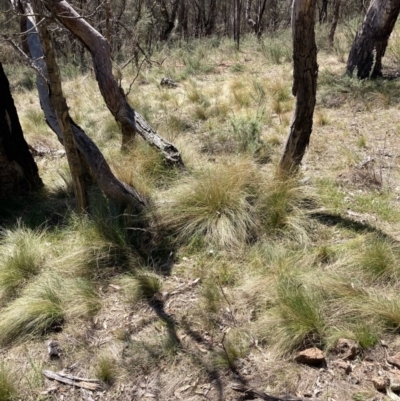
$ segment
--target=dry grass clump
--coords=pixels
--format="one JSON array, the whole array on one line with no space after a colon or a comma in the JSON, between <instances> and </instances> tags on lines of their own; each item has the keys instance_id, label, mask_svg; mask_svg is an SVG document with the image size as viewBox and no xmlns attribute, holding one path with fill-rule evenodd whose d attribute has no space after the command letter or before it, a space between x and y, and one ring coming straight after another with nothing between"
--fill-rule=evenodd
<instances>
[{"instance_id":1,"label":"dry grass clump","mask_svg":"<svg viewBox=\"0 0 400 401\"><path fill-rule=\"evenodd\" d=\"M162 155L143 141L138 139L133 148L124 154L114 155L111 164L116 175L119 179L136 189L145 196L151 196L152 192L157 188L168 186L174 180L178 177L178 171L166 164Z\"/></svg>"},{"instance_id":2,"label":"dry grass clump","mask_svg":"<svg viewBox=\"0 0 400 401\"><path fill-rule=\"evenodd\" d=\"M349 247L349 251L348 255L350 267L359 271L371 284L379 282L384 283L391 281L396 284L400 276L400 270L399 266L400 256L400 251L398 246L393 240L384 238L375 234L371 233L356 239Z\"/></svg>"},{"instance_id":3,"label":"dry grass clump","mask_svg":"<svg viewBox=\"0 0 400 401\"><path fill-rule=\"evenodd\" d=\"M0 300L9 299L16 296L29 281L30 279L39 274L45 262L46 256L49 257L50 245L47 241L45 230L32 230L21 225L19 225L15 228L0 231L0 261L1 265L0 274Z\"/></svg>"},{"instance_id":4,"label":"dry grass clump","mask_svg":"<svg viewBox=\"0 0 400 401\"><path fill-rule=\"evenodd\" d=\"M303 241L307 239L307 228L311 222L307 218L307 208L309 211L316 195L309 194L305 186L300 184L296 177L285 177L277 175L269 181L262 182L263 190L259 195L256 205L261 223L262 227L268 234L291 233L296 236L298 240Z\"/></svg>"},{"instance_id":5,"label":"dry grass clump","mask_svg":"<svg viewBox=\"0 0 400 401\"><path fill-rule=\"evenodd\" d=\"M60 328L66 318L73 319L92 316L101 308L97 293L94 288L92 283L79 278L73 279L67 279L55 273L43 273L28 284L19 297L2 309L2 319L0 323L0 344L6 345L12 342L17 342L41 335L49 331Z\"/></svg>"},{"instance_id":6,"label":"dry grass clump","mask_svg":"<svg viewBox=\"0 0 400 401\"><path fill-rule=\"evenodd\" d=\"M115 359L112 355L107 353L103 353L103 354L99 356L97 360L94 368L94 372L96 377L103 382L108 385L112 385L115 381L118 375L117 367L116 365L117 363Z\"/></svg>"},{"instance_id":7,"label":"dry grass clump","mask_svg":"<svg viewBox=\"0 0 400 401\"><path fill-rule=\"evenodd\" d=\"M223 248L237 248L243 245L256 227L257 223L252 202L254 198L255 170L251 163L239 160L235 163L203 169L187 179L185 183L171 190L171 198L160 203L158 212L161 225L177 236L180 241L189 242L196 237L203 237L208 244L214 244Z\"/></svg>"},{"instance_id":8,"label":"dry grass clump","mask_svg":"<svg viewBox=\"0 0 400 401\"><path fill-rule=\"evenodd\" d=\"M62 308L62 300L59 292L62 287L62 282L61 277L54 275L46 275L37 278L29 284L21 294L21 296L6 306L2 311L2 319L0 322L0 344L4 345L9 343L23 340L40 335L62 323L64 316Z\"/></svg>"},{"instance_id":9,"label":"dry grass clump","mask_svg":"<svg viewBox=\"0 0 400 401\"><path fill-rule=\"evenodd\" d=\"M17 400L18 396L16 380L16 373L12 371L6 364L2 363L0 365L0 401L12 401Z\"/></svg>"},{"instance_id":10,"label":"dry grass clump","mask_svg":"<svg viewBox=\"0 0 400 401\"><path fill-rule=\"evenodd\" d=\"M295 277L286 275L278 279L275 289L276 293L275 305L268 312L265 326L266 330L265 342L271 342L274 348L279 352L285 352L302 347L313 345L324 345L324 340L327 324L323 308L324 304L321 294L314 290L310 290L304 282L300 281Z\"/></svg>"},{"instance_id":11,"label":"dry grass clump","mask_svg":"<svg viewBox=\"0 0 400 401\"><path fill-rule=\"evenodd\" d=\"M122 286L126 300L130 303L135 303L141 300L150 300L154 298L157 294L161 292L162 282L159 276L152 272L141 269L136 271L133 275L125 275L120 277L115 281Z\"/></svg>"}]
</instances>

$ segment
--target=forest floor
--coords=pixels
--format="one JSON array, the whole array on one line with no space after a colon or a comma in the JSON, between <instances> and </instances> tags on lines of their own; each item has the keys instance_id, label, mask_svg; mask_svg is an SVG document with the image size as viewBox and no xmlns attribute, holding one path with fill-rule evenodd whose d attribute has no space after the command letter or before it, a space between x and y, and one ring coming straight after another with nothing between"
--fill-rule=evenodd
<instances>
[{"instance_id":1,"label":"forest floor","mask_svg":"<svg viewBox=\"0 0 400 401\"><path fill-rule=\"evenodd\" d=\"M138 138L133 149L121 153L119 128L102 100L92 72L81 73L71 64L62 67L65 93L73 118L100 147L116 175L153 200L146 215L109 219L106 200L93 188L91 192L91 214L83 218L76 215L66 159L61 146L44 121L30 72L21 67L6 66L23 129L29 144L39 152L36 158L46 189L41 195L1 205L0 225L0 400L240 400L272 396L333 401L400 400L400 297L400 111L400 30L393 33L384 63L384 78L373 81L358 81L345 75L345 64L355 26L339 27L334 48L329 48L325 26L317 29L319 74L317 100L311 141L297 179L285 180L277 176L276 168L289 128L293 110L290 32L281 32L261 40L245 37L239 52L231 41L217 38L163 46L139 72L134 65L114 66L126 92L133 81L128 100L162 136L173 142L182 153L186 171L171 170L154 150ZM95 391L46 379L43 370L99 381L79 381L80 386L102 386ZM313 364L296 362L297 353L315 347L325 354ZM49 340L59 343L60 356L48 356ZM176 81L177 88L159 85L163 77Z\"/></svg>"}]
</instances>

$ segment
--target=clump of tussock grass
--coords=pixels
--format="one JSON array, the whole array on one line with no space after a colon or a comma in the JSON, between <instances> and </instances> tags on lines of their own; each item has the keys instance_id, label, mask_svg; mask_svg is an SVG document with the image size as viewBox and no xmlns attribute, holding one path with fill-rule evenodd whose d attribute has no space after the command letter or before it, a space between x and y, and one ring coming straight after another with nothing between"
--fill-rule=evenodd
<instances>
[{"instance_id":1,"label":"clump of tussock grass","mask_svg":"<svg viewBox=\"0 0 400 401\"><path fill-rule=\"evenodd\" d=\"M275 305L268 310L266 320L264 321L265 339L277 352L283 354L304 347L311 345L324 345L327 323L323 309L324 305L322 295L295 276L285 275L278 280L275 287L276 295Z\"/></svg>"},{"instance_id":2,"label":"clump of tussock grass","mask_svg":"<svg viewBox=\"0 0 400 401\"><path fill-rule=\"evenodd\" d=\"M111 386L117 378L118 374L116 367L116 361L114 357L109 354L105 353L100 355L97 360L94 369L95 376L100 380L106 384Z\"/></svg>"},{"instance_id":3,"label":"clump of tussock grass","mask_svg":"<svg viewBox=\"0 0 400 401\"><path fill-rule=\"evenodd\" d=\"M2 363L0 365L0 401L12 401L17 400L18 396L15 371L14 373L6 364Z\"/></svg>"},{"instance_id":4,"label":"clump of tussock grass","mask_svg":"<svg viewBox=\"0 0 400 401\"><path fill-rule=\"evenodd\" d=\"M204 236L206 243L214 244L223 248L236 248L245 243L256 226L256 221L252 199L254 195L255 170L251 163L244 161L239 161L234 164L220 166L203 170L188 178L184 184L174 188L171 192L171 198L160 204L157 212L160 224L176 235L179 241L188 242L194 237Z\"/></svg>"},{"instance_id":5,"label":"clump of tussock grass","mask_svg":"<svg viewBox=\"0 0 400 401\"><path fill-rule=\"evenodd\" d=\"M350 254L347 256L350 258L349 263L350 267L360 271L367 280L371 283L392 281L396 283L400 276L399 259L400 261L400 250L397 244L393 241L374 234L368 234L356 239L349 247Z\"/></svg>"},{"instance_id":6,"label":"clump of tussock grass","mask_svg":"<svg viewBox=\"0 0 400 401\"><path fill-rule=\"evenodd\" d=\"M149 196L155 188L165 187L177 178L178 174L177 170L167 165L162 155L143 141L138 141L133 149L122 156L114 158L112 164L117 177L143 194Z\"/></svg>"},{"instance_id":7,"label":"clump of tussock grass","mask_svg":"<svg viewBox=\"0 0 400 401\"><path fill-rule=\"evenodd\" d=\"M32 230L26 227L20 225L13 229L3 230L0 233L0 260L2 267L0 270L0 299L9 299L16 296L29 281L31 279L39 274L45 262L45 256L50 252L49 243L46 242L46 234L44 230Z\"/></svg>"},{"instance_id":8,"label":"clump of tussock grass","mask_svg":"<svg viewBox=\"0 0 400 401\"><path fill-rule=\"evenodd\" d=\"M120 277L116 280L118 284L122 286L124 293L126 301L130 303L135 303L141 300L150 300L154 298L157 294L161 292L162 282L157 274L142 269L137 271L131 275L124 275Z\"/></svg>"},{"instance_id":9,"label":"clump of tussock grass","mask_svg":"<svg viewBox=\"0 0 400 401\"><path fill-rule=\"evenodd\" d=\"M96 209L91 217L87 216L83 217L77 215L73 213L69 218L68 223L64 228L61 239L56 247L56 254L52 264L52 270L56 271L67 277L81 277L91 279L97 279L110 273L110 267L129 265L135 258L134 252L130 249L126 230L116 220L109 217L109 211L101 211L101 205L97 205Z\"/></svg>"},{"instance_id":10,"label":"clump of tussock grass","mask_svg":"<svg viewBox=\"0 0 400 401\"><path fill-rule=\"evenodd\" d=\"M250 83L242 78L236 77L229 82L229 88L231 96L231 103L241 108L249 108L253 100L252 95L252 88Z\"/></svg>"},{"instance_id":11,"label":"clump of tussock grass","mask_svg":"<svg viewBox=\"0 0 400 401\"><path fill-rule=\"evenodd\" d=\"M64 315L62 308L62 300L59 293L63 282L59 276L51 275L39 277L28 285L18 298L2 309L2 319L0 322L0 344L5 345L14 342L28 339L28 338L40 335L63 321Z\"/></svg>"},{"instance_id":12,"label":"clump of tussock grass","mask_svg":"<svg viewBox=\"0 0 400 401\"><path fill-rule=\"evenodd\" d=\"M308 239L307 230L309 223L307 219L307 210L315 197L314 195L308 194L306 188L300 184L296 177L286 177L277 175L271 180L263 183L264 187L257 200L256 206L260 217L262 227L267 233L274 234L284 233L288 234L290 232L301 241Z\"/></svg>"},{"instance_id":13,"label":"clump of tussock grass","mask_svg":"<svg viewBox=\"0 0 400 401\"><path fill-rule=\"evenodd\" d=\"M261 139L262 122L260 118L247 118L239 117L230 121L232 127L233 133L238 145L238 149L240 153L247 153L254 156L257 161L264 163L271 160L272 149L265 143Z\"/></svg>"},{"instance_id":14,"label":"clump of tussock grass","mask_svg":"<svg viewBox=\"0 0 400 401\"><path fill-rule=\"evenodd\" d=\"M28 284L19 297L2 309L2 319L0 323L0 344L6 345L12 342L18 342L42 335L60 325L64 322L65 318L73 319L83 317L91 317L100 307L97 292L93 289L93 284L80 278L67 278L55 273L43 273Z\"/></svg>"}]
</instances>

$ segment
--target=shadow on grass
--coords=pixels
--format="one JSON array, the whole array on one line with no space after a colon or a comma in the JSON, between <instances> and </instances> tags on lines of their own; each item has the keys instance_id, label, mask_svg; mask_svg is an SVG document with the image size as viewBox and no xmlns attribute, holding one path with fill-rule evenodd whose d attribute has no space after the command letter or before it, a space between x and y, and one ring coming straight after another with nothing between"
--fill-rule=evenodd
<instances>
[{"instance_id":1,"label":"shadow on grass","mask_svg":"<svg viewBox=\"0 0 400 401\"><path fill-rule=\"evenodd\" d=\"M320 212L310 214L310 217L327 226L336 226L350 230L359 233L373 233L377 234L381 238L389 240L396 243L400 242L394 238L376 227L367 223L359 222L343 216L336 214L332 214Z\"/></svg>"}]
</instances>

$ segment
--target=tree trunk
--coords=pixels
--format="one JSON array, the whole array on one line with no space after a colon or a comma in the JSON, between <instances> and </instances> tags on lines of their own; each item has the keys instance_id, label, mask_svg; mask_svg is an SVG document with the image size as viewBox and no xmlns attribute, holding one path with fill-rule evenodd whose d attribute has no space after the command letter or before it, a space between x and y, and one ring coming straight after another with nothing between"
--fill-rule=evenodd
<instances>
[{"instance_id":1,"label":"tree trunk","mask_svg":"<svg viewBox=\"0 0 400 401\"><path fill-rule=\"evenodd\" d=\"M341 0L335 0L334 8L333 19L329 35L329 42L330 46L333 46L334 42L334 37L335 33L339 18L339 14L341 2Z\"/></svg>"},{"instance_id":2,"label":"tree trunk","mask_svg":"<svg viewBox=\"0 0 400 401\"><path fill-rule=\"evenodd\" d=\"M319 23L321 24L326 22L328 17L327 15L328 5L328 0L322 0L322 3L319 15Z\"/></svg>"},{"instance_id":3,"label":"tree trunk","mask_svg":"<svg viewBox=\"0 0 400 401\"><path fill-rule=\"evenodd\" d=\"M37 27L42 45L44 56L44 60L46 64L49 82L49 99L52 107L56 114L58 124L63 134L63 142L72 178L77 208L77 213L83 214L87 211L89 204L87 190L87 186L85 180L85 171L81 164L80 156L75 143L67 104L63 95L60 75L49 33L45 24L39 24ZM37 0L34 3L33 11L39 15L43 15L40 2Z\"/></svg>"},{"instance_id":4,"label":"tree trunk","mask_svg":"<svg viewBox=\"0 0 400 401\"><path fill-rule=\"evenodd\" d=\"M258 0L257 8L257 12L255 16L255 19L252 19L251 14L252 0L247 0L245 13L246 19L248 23L252 28L258 39L260 39L263 31L262 22L263 15L265 11L266 7L266 1L268 0L263 0L262 4L261 1L262 0Z\"/></svg>"},{"instance_id":5,"label":"tree trunk","mask_svg":"<svg viewBox=\"0 0 400 401\"><path fill-rule=\"evenodd\" d=\"M128 146L134 137L135 133L139 133L149 144L159 150L169 164L182 167L183 163L179 152L174 145L158 135L147 123L141 115L133 110L127 101L124 93L112 73L112 68L110 50L109 45L103 36L98 32L89 24L64 0L54 1L45 0L44 2L49 11L69 30L81 41L90 52L92 56L96 78L99 86L100 91L105 101L107 106L114 117L121 125L123 137L123 145Z\"/></svg>"},{"instance_id":6,"label":"tree trunk","mask_svg":"<svg viewBox=\"0 0 400 401\"><path fill-rule=\"evenodd\" d=\"M293 84L292 92L296 99L296 104L290 130L280 162L280 167L283 172L289 173L296 171L301 162L309 142L310 137L312 130L313 114L316 100L316 93L318 69L314 27L315 23L314 19L316 0L294 0L292 8L293 63L294 61Z\"/></svg>"},{"instance_id":7,"label":"tree trunk","mask_svg":"<svg viewBox=\"0 0 400 401\"><path fill-rule=\"evenodd\" d=\"M357 70L357 77L361 79L371 78L375 78L382 75L382 57L384 56L390 35L394 27L400 11L400 0L373 0L369 7L362 25L357 34L352 46L347 63L347 72L352 75L355 70Z\"/></svg>"},{"instance_id":8,"label":"tree trunk","mask_svg":"<svg viewBox=\"0 0 400 401\"><path fill-rule=\"evenodd\" d=\"M72 129L76 146L87 164L93 177L108 199L120 209L130 205L136 213L141 212L147 203L146 199L140 195L137 191L115 177L103 155L94 143L85 133L82 129L71 120ZM57 120L56 113L50 103L48 87L47 83L42 76L47 77L47 69L43 57L43 51L38 37L35 18L31 11L29 1L25 0L21 0L22 9L27 17L27 28L29 33L27 41L33 61L36 66L43 74L37 76L37 85L41 106L45 114L46 120L50 127L57 135L60 141L64 141L63 134Z\"/></svg>"},{"instance_id":9,"label":"tree trunk","mask_svg":"<svg viewBox=\"0 0 400 401\"><path fill-rule=\"evenodd\" d=\"M38 169L36 164L25 140L11 93L8 79L7 79L0 61L0 164L0 198L5 198L26 191L36 190L44 186L38 174Z\"/></svg>"}]
</instances>

